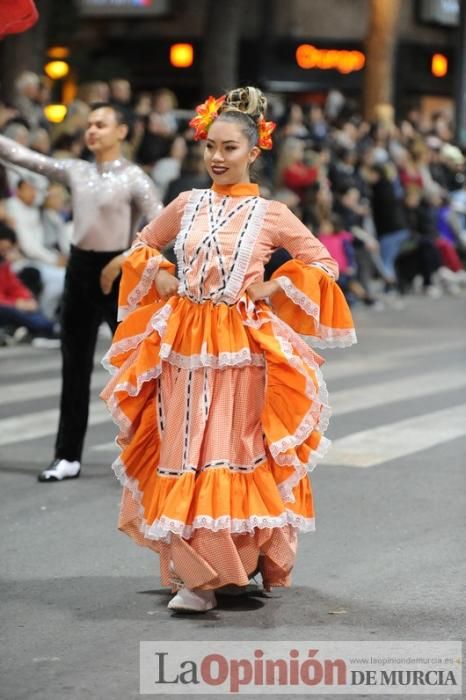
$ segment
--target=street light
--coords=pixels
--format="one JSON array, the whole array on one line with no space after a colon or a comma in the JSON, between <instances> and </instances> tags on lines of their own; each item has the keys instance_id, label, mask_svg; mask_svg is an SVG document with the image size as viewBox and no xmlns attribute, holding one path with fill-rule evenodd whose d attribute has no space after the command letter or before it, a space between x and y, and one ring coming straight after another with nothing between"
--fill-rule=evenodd
<instances>
[{"instance_id":1,"label":"street light","mask_svg":"<svg viewBox=\"0 0 466 700\"><path fill-rule=\"evenodd\" d=\"M448 69L448 59L444 54L436 53L432 55L431 66L431 70L432 74L436 77L443 77L447 75Z\"/></svg>"},{"instance_id":2,"label":"street light","mask_svg":"<svg viewBox=\"0 0 466 700\"><path fill-rule=\"evenodd\" d=\"M67 113L67 107L63 104L49 104L44 107L44 113L48 121L52 123L61 123L64 119Z\"/></svg>"},{"instance_id":3,"label":"street light","mask_svg":"<svg viewBox=\"0 0 466 700\"><path fill-rule=\"evenodd\" d=\"M185 68L189 67L193 64L194 58L194 54L193 45L188 43L178 43L170 45L170 62L172 66L179 68Z\"/></svg>"},{"instance_id":4,"label":"street light","mask_svg":"<svg viewBox=\"0 0 466 700\"><path fill-rule=\"evenodd\" d=\"M48 77L49 77L53 80L63 79L69 72L69 65L65 61L59 60L55 60L48 63L44 66L44 70Z\"/></svg>"}]
</instances>

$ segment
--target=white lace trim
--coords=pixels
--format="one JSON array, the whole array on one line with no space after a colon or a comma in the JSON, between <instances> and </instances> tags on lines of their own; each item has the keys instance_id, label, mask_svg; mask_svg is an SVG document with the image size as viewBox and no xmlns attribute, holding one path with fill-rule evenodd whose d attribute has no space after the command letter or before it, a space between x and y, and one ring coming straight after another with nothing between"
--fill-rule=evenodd
<instances>
[{"instance_id":1,"label":"white lace trim","mask_svg":"<svg viewBox=\"0 0 466 700\"><path fill-rule=\"evenodd\" d=\"M311 346L318 348L345 348L357 343L357 336L354 329L337 329L321 325L319 327L320 337L309 336L305 336Z\"/></svg>"},{"instance_id":2,"label":"white lace trim","mask_svg":"<svg viewBox=\"0 0 466 700\"><path fill-rule=\"evenodd\" d=\"M136 381L136 385L131 384L130 382L123 382L116 385L113 391L114 393L119 392L124 392L133 397L139 394L143 384L159 377L162 371L162 365L160 364L137 376Z\"/></svg>"},{"instance_id":3,"label":"white lace trim","mask_svg":"<svg viewBox=\"0 0 466 700\"><path fill-rule=\"evenodd\" d=\"M142 504L142 494L136 481L127 475L125 466L121 459L117 458L111 467L122 486L130 490L138 507L138 515L140 522L139 528L146 539L169 541L172 533L178 535L188 540L196 529L203 528L216 532L227 530L232 534L241 534L246 533L253 534L255 529L276 528L291 526L302 532L315 531L315 519L302 517L287 509L280 516L259 516L253 515L245 519L236 519L226 515L216 519L206 515L199 515L193 521L192 525L187 525L181 521L170 519L164 516L150 525L145 522Z\"/></svg>"},{"instance_id":4,"label":"white lace trim","mask_svg":"<svg viewBox=\"0 0 466 700\"><path fill-rule=\"evenodd\" d=\"M297 305L306 313L313 318L317 326L319 325L320 313L320 307L302 292L285 276L281 276L274 279L278 282L286 296L292 300Z\"/></svg>"},{"instance_id":5,"label":"white lace trim","mask_svg":"<svg viewBox=\"0 0 466 700\"><path fill-rule=\"evenodd\" d=\"M356 333L354 329L342 329L329 327L325 326L320 323L320 307L302 292L285 276L281 276L275 279L280 285L286 295L307 314L312 317L315 323L318 336L305 336L313 347L322 348L342 348L351 346L357 342ZM319 264L315 263L313 266L321 268L328 271Z\"/></svg>"},{"instance_id":6,"label":"white lace trim","mask_svg":"<svg viewBox=\"0 0 466 700\"><path fill-rule=\"evenodd\" d=\"M246 533L253 534L255 529L280 528L291 526L302 532L309 532L315 529L315 518L304 518L287 509L280 516L259 516L253 515L245 519L239 519L226 515L215 519L207 515L200 515L195 517L191 525L187 525L181 521L168 518L164 516L150 525L145 524L143 530L144 536L149 539L164 540L170 533L180 536L184 539L190 539L196 529L204 528L214 532L226 530L233 534L242 534Z\"/></svg>"},{"instance_id":7,"label":"white lace trim","mask_svg":"<svg viewBox=\"0 0 466 700\"><path fill-rule=\"evenodd\" d=\"M113 421L119 430L119 434L116 439L117 443L124 442L128 442L134 431L132 423L120 409L117 401L113 394L107 403L108 408L110 412Z\"/></svg>"},{"instance_id":8,"label":"white lace trim","mask_svg":"<svg viewBox=\"0 0 466 700\"><path fill-rule=\"evenodd\" d=\"M311 402L311 406L294 433L272 443L268 446L273 459L279 465L288 465L296 467L294 474L285 481L281 483L279 489L284 502L295 502L292 490L308 471L312 471L325 454L330 445L330 441L323 436L328 427L331 411L328 401L328 393L324 379L311 350L307 348L305 359L316 375L318 390L310 379L303 365L303 358L299 358L293 355L293 345L299 351L302 344L306 345L299 336L280 319L273 317L272 322L274 333L289 363L297 369L306 379L306 394ZM314 430L318 430L322 435L317 449L311 449L308 463L302 463L296 454L286 454L289 450L293 450L304 442Z\"/></svg>"},{"instance_id":9,"label":"white lace trim","mask_svg":"<svg viewBox=\"0 0 466 700\"><path fill-rule=\"evenodd\" d=\"M118 306L117 315L117 320L118 322L124 320L130 312L131 310L129 306L125 305L120 305Z\"/></svg>"},{"instance_id":10,"label":"white lace trim","mask_svg":"<svg viewBox=\"0 0 466 700\"><path fill-rule=\"evenodd\" d=\"M247 294L243 294L237 302L236 306L243 320L243 325L252 327L258 329L263 325L271 321L269 315L264 313L259 316L254 303Z\"/></svg>"},{"instance_id":11,"label":"white lace trim","mask_svg":"<svg viewBox=\"0 0 466 700\"><path fill-rule=\"evenodd\" d=\"M233 270L230 274L224 291L223 298L226 303L233 304L237 300L241 290L247 270L249 266L254 247L261 230L264 218L266 214L269 202L261 198L253 200L251 205L254 209L240 245L237 259Z\"/></svg>"},{"instance_id":12,"label":"white lace trim","mask_svg":"<svg viewBox=\"0 0 466 700\"><path fill-rule=\"evenodd\" d=\"M148 323L144 332L113 343L106 354L100 362L108 372L115 375L119 370L112 365L110 361L112 358L135 348L154 330L159 334L160 338L162 338L166 330L168 324L168 320L173 311L173 308L170 303L167 303L152 316Z\"/></svg>"},{"instance_id":13,"label":"white lace trim","mask_svg":"<svg viewBox=\"0 0 466 700\"><path fill-rule=\"evenodd\" d=\"M163 360L183 369L199 369L205 367L216 369L233 366L240 367L251 365L260 367L265 366L265 361L262 354L255 353L251 353L248 347L236 352L221 352L217 355L205 352L189 356L180 354L172 350L171 344L162 343L160 351L160 356Z\"/></svg>"},{"instance_id":14,"label":"white lace trim","mask_svg":"<svg viewBox=\"0 0 466 700\"><path fill-rule=\"evenodd\" d=\"M160 265L163 260L163 256L160 254L152 257L147 260L144 270L137 284L128 295L128 304L130 308L134 308L139 304L141 300L148 292L159 270Z\"/></svg>"},{"instance_id":15,"label":"white lace trim","mask_svg":"<svg viewBox=\"0 0 466 700\"><path fill-rule=\"evenodd\" d=\"M322 270L329 276L333 279L335 279L335 274L326 266L323 263L319 262L314 262L309 264L309 266L314 267L316 267Z\"/></svg>"},{"instance_id":16,"label":"white lace trim","mask_svg":"<svg viewBox=\"0 0 466 700\"><path fill-rule=\"evenodd\" d=\"M331 445L331 441L322 436L317 449L312 451L310 457L309 462L306 464L300 462L295 454L292 466L295 466L295 472L286 480L280 483L279 490L281 497L284 502L295 502L295 498L293 494L293 490L296 486L306 474L312 472L319 461L323 460ZM281 462L284 466L286 463L284 458Z\"/></svg>"},{"instance_id":17,"label":"white lace trim","mask_svg":"<svg viewBox=\"0 0 466 700\"><path fill-rule=\"evenodd\" d=\"M185 206L179 232L175 239L174 250L177 260L177 266L180 277L180 283L178 291L180 296L185 296L187 289L184 271L185 265L184 256L185 244L187 237L195 219L196 211L200 206L202 200L206 197L208 190L193 189Z\"/></svg>"}]
</instances>

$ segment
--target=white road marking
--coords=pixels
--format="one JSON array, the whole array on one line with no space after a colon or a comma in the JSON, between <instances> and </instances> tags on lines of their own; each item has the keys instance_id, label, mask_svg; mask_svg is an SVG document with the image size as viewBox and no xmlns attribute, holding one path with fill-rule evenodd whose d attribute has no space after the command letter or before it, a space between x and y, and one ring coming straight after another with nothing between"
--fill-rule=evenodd
<instances>
[{"instance_id":1,"label":"white road marking","mask_svg":"<svg viewBox=\"0 0 466 700\"><path fill-rule=\"evenodd\" d=\"M58 419L59 413L58 408L53 409L28 413L0 420L0 446L23 442L55 434L58 426ZM90 407L90 411L89 426L99 425L110 421L109 413L102 400L91 402Z\"/></svg>"},{"instance_id":2,"label":"white road marking","mask_svg":"<svg viewBox=\"0 0 466 700\"><path fill-rule=\"evenodd\" d=\"M366 468L404 457L466 435L466 403L458 406L437 411L355 433L334 441L325 461L331 464L341 466Z\"/></svg>"},{"instance_id":3,"label":"white road marking","mask_svg":"<svg viewBox=\"0 0 466 700\"><path fill-rule=\"evenodd\" d=\"M61 376L55 378L38 380L26 381L22 383L16 382L9 384L0 385L0 406L7 405L24 401L25 402L39 398L46 398L59 396L61 388ZM103 370L95 372L92 377L92 387L98 389L102 388L111 375Z\"/></svg>"},{"instance_id":4,"label":"white road marking","mask_svg":"<svg viewBox=\"0 0 466 700\"><path fill-rule=\"evenodd\" d=\"M356 411L381 406L391 402L401 401L433 395L443 392L466 387L466 372L462 377L459 372L449 369L435 372L431 372L400 378L396 380L388 380L359 387L334 392L330 394L330 404L335 417Z\"/></svg>"}]
</instances>

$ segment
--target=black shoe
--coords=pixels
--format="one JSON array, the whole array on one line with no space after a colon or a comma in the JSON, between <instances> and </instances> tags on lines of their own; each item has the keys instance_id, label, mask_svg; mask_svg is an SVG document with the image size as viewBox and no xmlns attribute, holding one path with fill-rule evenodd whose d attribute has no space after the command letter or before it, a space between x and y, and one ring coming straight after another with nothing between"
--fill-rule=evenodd
<instances>
[{"instance_id":1,"label":"black shoe","mask_svg":"<svg viewBox=\"0 0 466 700\"><path fill-rule=\"evenodd\" d=\"M52 482L61 481L66 479L79 478L81 467L80 462L76 461L72 462L62 459L55 459L50 466L41 472L38 476L38 482Z\"/></svg>"}]
</instances>

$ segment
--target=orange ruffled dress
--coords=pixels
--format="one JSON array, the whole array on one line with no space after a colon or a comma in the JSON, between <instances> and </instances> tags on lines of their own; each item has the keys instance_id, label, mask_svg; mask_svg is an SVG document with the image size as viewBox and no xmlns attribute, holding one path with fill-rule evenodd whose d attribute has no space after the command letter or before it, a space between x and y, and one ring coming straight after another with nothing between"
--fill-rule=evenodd
<instances>
[{"instance_id":1,"label":"orange ruffled dress","mask_svg":"<svg viewBox=\"0 0 466 700\"><path fill-rule=\"evenodd\" d=\"M266 587L289 585L297 547L297 533L314 530L314 506L308 473L327 450L330 441L323 437L330 415L326 390L319 367L323 361L298 334L306 334L318 347L343 347L356 342L351 314L335 279L338 267L325 248L283 204L261 198L256 185L244 184L183 193L140 233L124 264L120 293L121 322L103 364L114 374L102 394L119 429L117 440L121 452L113 467L123 487L119 527L138 543L159 552L162 585L214 589L228 584L247 585L251 573L260 570ZM254 304L244 292L250 284L263 279L264 266L275 249L282 247L294 257L273 274L282 289L272 296L273 309L263 301ZM160 251L174 239L179 281L178 295L164 302L157 295L154 279L159 269L176 270Z\"/></svg>"}]
</instances>

